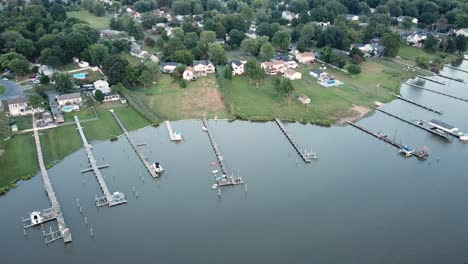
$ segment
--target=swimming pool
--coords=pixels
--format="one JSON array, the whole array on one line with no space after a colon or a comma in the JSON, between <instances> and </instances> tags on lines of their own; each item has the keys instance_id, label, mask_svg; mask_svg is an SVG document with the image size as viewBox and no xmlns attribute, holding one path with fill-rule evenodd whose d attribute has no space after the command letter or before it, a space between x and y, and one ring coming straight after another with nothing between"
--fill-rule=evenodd
<instances>
[{"instance_id":1,"label":"swimming pool","mask_svg":"<svg viewBox=\"0 0 468 264\"><path fill-rule=\"evenodd\" d=\"M77 110L79 110L79 107L76 105L65 105L67 106L63 106L62 109L63 112L71 112Z\"/></svg>"},{"instance_id":2,"label":"swimming pool","mask_svg":"<svg viewBox=\"0 0 468 264\"><path fill-rule=\"evenodd\" d=\"M77 79L85 79L87 74L85 73L77 73L72 75L74 76L73 77Z\"/></svg>"}]
</instances>

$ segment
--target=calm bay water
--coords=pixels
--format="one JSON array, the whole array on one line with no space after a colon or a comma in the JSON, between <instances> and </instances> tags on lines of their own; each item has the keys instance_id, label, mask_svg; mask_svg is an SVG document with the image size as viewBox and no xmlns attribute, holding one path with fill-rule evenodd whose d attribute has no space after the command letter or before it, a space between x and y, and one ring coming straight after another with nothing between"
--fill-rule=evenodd
<instances>
[{"instance_id":1,"label":"calm bay water","mask_svg":"<svg viewBox=\"0 0 468 264\"><path fill-rule=\"evenodd\" d=\"M160 161L169 173L158 180L150 177L124 137L115 142L93 142L95 156L100 162L112 165L103 171L111 191L122 191L127 197L128 205L96 209L93 197L102 195L93 173L82 175L79 171L87 165L87 158L82 148L48 171L72 234L73 242L64 246L60 240L46 246L40 230L30 229L25 240L20 219L33 210L50 207L39 176L27 181L0 199L0 246L3 263L25 263L34 261L58 263L287 263L468 263L468 144L455 141L447 142L384 114L376 113L358 123L375 131L383 131L396 140L414 147L427 145L432 155L425 161L400 156L395 149L350 126L325 128L311 125L286 124L298 145L318 151L320 159L308 165L303 164L275 123L209 121L230 169L244 177L248 186L247 192L241 187L223 189L221 199L210 187L213 181L209 165L215 157L207 136L201 129L201 121L173 121L173 127L184 134L185 140L180 144L170 143L165 126L146 128L132 133L138 143L148 143L143 149L152 161ZM385 110L411 120L437 118L468 132L467 103L414 88L403 86L402 96L443 111L444 115L440 116L398 100L384 106ZM447 83L446 87L426 81L426 87L443 92L468 98L468 85L436 77ZM441 73L468 80L468 74L447 68ZM80 201L84 214L78 211L76 199ZM57 228L55 221L45 226ZM461 67L468 70L468 60ZM90 228L94 229L94 239L90 235ZM84 215L88 220L88 227L84 221Z\"/></svg>"}]
</instances>

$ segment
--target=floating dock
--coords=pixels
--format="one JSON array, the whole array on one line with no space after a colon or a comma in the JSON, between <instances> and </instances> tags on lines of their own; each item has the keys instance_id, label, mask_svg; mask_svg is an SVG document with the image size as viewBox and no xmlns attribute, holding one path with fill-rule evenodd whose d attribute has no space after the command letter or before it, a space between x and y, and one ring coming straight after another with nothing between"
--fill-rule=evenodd
<instances>
[{"instance_id":1,"label":"floating dock","mask_svg":"<svg viewBox=\"0 0 468 264\"><path fill-rule=\"evenodd\" d=\"M405 148L405 146L394 141L388 138L386 134L380 133L376 133L361 126L348 121L347 123L352 126L368 134L373 136L378 139L391 145L399 149L401 149ZM413 155L419 158L426 158L429 154L425 151L414 151Z\"/></svg>"},{"instance_id":2,"label":"floating dock","mask_svg":"<svg viewBox=\"0 0 468 264\"><path fill-rule=\"evenodd\" d=\"M170 121L165 121L165 122L169 135L171 141L180 141L182 139L180 135L175 133L174 132L172 127Z\"/></svg>"},{"instance_id":3,"label":"floating dock","mask_svg":"<svg viewBox=\"0 0 468 264\"><path fill-rule=\"evenodd\" d=\"M276 118L275 120L277 124L286 137L303 160L304 162L309 163L317 156L314 155L312 156L307 153L306 153L299 148L292 138L283 124L280 119Z\"/></svg>"},{"instance_id":4,"label":"floating dock","mask_svg":"<svg viewBox=\"0 0 468 264\"><path fill-rule=\"evenodd\" d=\"M388 115L394 118L404 122L412 125L428 132L434 135L436 135L447 140L449 140L450 139L447 133L442 132L437 130L431 129L425 126L420 124L417 122L413 122L402 118L390 113L383 110L377 108L376 110L383 113Z\"/></svg>"},{"instance_id":5,"label":"floating dock","mask_svg":"<svg viewBox=\"0 0 468 264\"><path fill-rule=\"evenodd\" d=\"M87 169L83 172L91 171L92 170L104 195L105 196L96 199L96 206L102 206L107 205L110 207L125 203L127 202L124 195L122 193L118 192L111 193L108 188L103 176L100 171L100 166L97 165L97 162L92 151L92 145L89 144L84 133L78 117L74 115L74 119L85 149L89 162L90 168L91 170Z\"/></svg>"},{"instance_id":6,"label":"floating dock","mask_svg":"<svg viewBox=\"0 0 468 264\"><path fill-rule=\"evenodd\" d=\"M121 121L118 117L113 109L109 110L124 133L124 134L132 147L135 151L140 159L143 163L147 170L153 178L157 178L161 175L157 173L151 168L151 164L148 161L144 154L138 146L133 140Z\"/></svg>"},{"instance_id":7,"label":"floating dock","mask_svg":"<svg viewBox=\"0 0 468 264\"><path fill-rule=\"evenodd\" d=\"M444 67L445 67L455 70L463 72L468 73L468 71L466 70L461 69L459 68L448 65L444 65Z\"/></svg>"},{"instance_id":8,"label":"floating dock","mask_svg":"<svg viewBox=\"0 0 468 264\"><path fill-rule=\"evenodd\" d=\"M424 109L438 114L441 115L443 114L443 112L436 110L426 106L420 104L405 98L399 95L391 93L394 95L394 96L401 100L417 106Z\"/></svg>"},{"instance_id":9,"label":"floating dock","mask_svg":"<svg viewBox=\"0 0 468 264\"><path fill-rule=\"evenodd\" d=\"M419 78L429 81L439 84L444 85L446 85L446 83L440 82L426 77L419 75L418 76Z\"/></svg>"},{"instance_id":10,"label":"floating dock","mask_svg":"<svg viewBox=\"0 0 468 264\"><path fill-rule=\"evenodd\" d=\"M464 80L460 78L455 78L448 76L440 74L435 74L438 76L442 78L444 78L459 82L464 83Z\"/></svg>"},{"instance_id":11,"label":"floating dock","mask_svg":"<svg viewBox=\"0 0 468 264\"><path fill-rule=\"evenodd\" d=\"M40 140L37 128L35 121L33 116L33 125L34 137L37 153L38 161L40 169L44 184L44 188L51 203L52 207L48 209L43 210L39 212L35 212L31 213L30 217L26 219L23 219L23 224L24 228L31 227L37 225L41 225L42 223L56 219L58 224L58 230L53 232L51 228L50 233L43 232L46 244L62 238L65 244L72 241L72 237L69 229L66 225L63 215L62 216L60 205L54 191L46 168L44 162Z\"/></svg>"},{"instance_id":12,"label":"floating dock","mask_svg":"<svg viewBox=\"0 0 468 264\"><path fill-rule=\"evenodd\" d=\"M413 84L406 82L404 83L407 85L421 89L434 93L448 97L459 100L466 102L468 102L468 99L463 98L448 94L440 92L430 89L414 84Z\"/></svg>"},{"instance_id":13,"label":"floating dock","mask_svg":"<svg viewBox=\"0 0 468 264\"><path fill-rule=\"evenodd\" d=\"M214 150L220 166L223 175L227 176L229 175L228 170L225 164L223 155L222 154L211 130L208 125L208 123L206 119L204 118L202 119L203 125L206 129L206 131L210 140L212 146Z\"/></svg>"}]
</instances>

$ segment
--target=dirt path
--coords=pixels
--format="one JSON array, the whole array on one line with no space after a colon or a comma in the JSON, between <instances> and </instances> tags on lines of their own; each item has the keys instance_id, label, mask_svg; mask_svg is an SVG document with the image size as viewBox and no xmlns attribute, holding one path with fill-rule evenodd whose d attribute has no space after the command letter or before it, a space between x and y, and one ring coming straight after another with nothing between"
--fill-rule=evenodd
<instances>
[{"instance_id":1,"label":"dirt path","mask_svg":"<svg viewBox=\"0 0 468 264\"><path fill-rule=\"evenodd\" d=\"M368 108L363 106L354 105L346 111L341 114L339 119L337 120L337 124L340 125L344 124L347 122L355 122L365 116L372 110Z\"/></svg>"}]
</instances>

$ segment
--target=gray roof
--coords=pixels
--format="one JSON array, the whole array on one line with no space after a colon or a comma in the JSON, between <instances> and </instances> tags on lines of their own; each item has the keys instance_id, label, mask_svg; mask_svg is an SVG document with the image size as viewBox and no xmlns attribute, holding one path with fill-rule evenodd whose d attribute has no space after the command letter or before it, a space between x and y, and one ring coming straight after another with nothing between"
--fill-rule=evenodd
<instances>
[{"instance_id":1,"label":"gray roof","mask_svg":"<svg viewBox=\"0 0 468 264\"><path fill-rule=\"evenodd\" d=\"M81 94L79 93L73 93L69 94L66 94L58 96L58 100L71 100L81 98Z\"/></svg>"},{"instance_id":2,"label":"gray roof","mask_svg":"<svg viewBox=\"0 0 468 264\"><path fill-rule=\"evenodd\" d=\"M28 98L26 97L21 97L17 98L11 99L7 101L9 105L13 104L17 104L26 103L28 102Z\"/></svg>"},{"instance_id":3,"label":"gray roof","mask_svg":"<svg viewBox=\"0 0 468 264\"><path fill-rule=\"evenodd\" d=\"M437 125L441 127L443 127L450 130L456 128L451 125L445 123L441 121L434 119L433 119L429 122L436 125Z\"/></svg>"},{"instance_id":4,"label":"gray roof","mask_svg":"<svg viewBox=\"0 0 468 264\"><path fill-rule=\"evenodd\" d=\"M177 67L179 64L180 63L172 62L161 62L160 65L160 67L170 66L174 66Z\"/></svg>"},{"instance_id":5,"label":"gray roof","mask_svg":"<svg viewBox=\"0 0 468 264\"><path fill-rule=\"evenodd\" d=\"M192 64L192 66L201 65L199 64L203 65L208 66L206 65L212 64L211 61L207 60L194 60Z\"/></svg>"},{"instance_id":6,"label":"gray roof","mask_svg":"<svg viewBox=\"0 0 468 264\"><path fill-rule=\"evenodd\" d=\"M310 72L313 72L317 74L322 74L323 72L321 70L317 69L311 69Z\"/></svg>"},{"instance_id":7,"label":"gray roof","mask_svg":"<svg viewBox=\"0 0 468 264\"><path fill-rule=\"evenodd\" d=\"M239 60L233 60L229 61L229 64L234 64L238 66L241 66L243 63Z\"/></svg>"}]
</instances>

